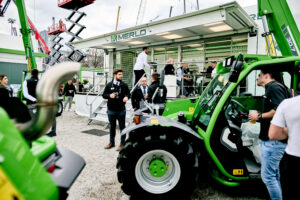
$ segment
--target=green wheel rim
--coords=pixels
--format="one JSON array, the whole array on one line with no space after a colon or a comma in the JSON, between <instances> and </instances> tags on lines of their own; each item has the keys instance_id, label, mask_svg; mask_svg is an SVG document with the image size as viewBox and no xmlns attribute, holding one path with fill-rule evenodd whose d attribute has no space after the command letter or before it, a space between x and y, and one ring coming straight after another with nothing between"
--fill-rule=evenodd
<instances>
[{"instance_id":1,"label":"green wheel rim","mask_svg":"<svg viewBox=\"0 0 300 200\"><path fill-rule=\"evenodd\" d=\"M164 176L167 170L167 167L164 161L160 159L156 159L152 160L149 167L149 171L152 176L156 177L160 177Z\"/></svg>"}]
</instances>

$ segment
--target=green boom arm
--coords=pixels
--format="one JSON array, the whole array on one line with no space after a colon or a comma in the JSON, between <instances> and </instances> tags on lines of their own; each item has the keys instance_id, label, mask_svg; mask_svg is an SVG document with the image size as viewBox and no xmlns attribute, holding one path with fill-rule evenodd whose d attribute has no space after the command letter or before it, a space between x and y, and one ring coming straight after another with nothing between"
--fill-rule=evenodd
<instances>
[{"instance_id":1,"label":"green boom arm","mask_svg":"<svg viewBox=\"0 0 300 200\"><path fill-rule=\"evenodd\" d=\"M24 0L17 0L15 1L18 9L20 23L21 25L21 30L20 30L22 35L25 52L26 58L27 59L28 67L29 70L37 68L36 62L33 50L31 36L31 31L28 25L27 16L25 7Z\"/></svg>"},{"instance_id":2,"label":"green boom arm","mask_svg":"<svg viewBox=\"0 0 300 200\"><path fill-rule=\"evenodd\" d=\"M261 16L266 16L266 20L268 24L270 32L274 35L275 39L283 56L300 56L300 49L299 51L300 43L300 35L299 30L296 24L292 14L286 1L287 0L258 0L258 14Z\"/></svg>"}]
</instances>

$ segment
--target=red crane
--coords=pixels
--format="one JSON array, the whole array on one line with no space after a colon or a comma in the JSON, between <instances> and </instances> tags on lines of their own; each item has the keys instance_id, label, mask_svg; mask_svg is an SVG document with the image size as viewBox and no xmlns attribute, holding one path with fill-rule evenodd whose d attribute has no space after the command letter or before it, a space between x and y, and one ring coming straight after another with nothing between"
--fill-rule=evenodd
<instances>
[{"instance_id":1,"label":"red crane","mask_svg":"<svg viewBox=\"0 0 300 200\"><path fill-rule=\"evenodd\" d=\"M38 31L35 27L34 25L29 18L28 16L27 19L31 30L34 32L35 36L35 37L38 41L42 47L44 52L44 53L49 54L50 52L49 48L48 47L43 39L40 35Z\"/></svg>"}]
</instances>

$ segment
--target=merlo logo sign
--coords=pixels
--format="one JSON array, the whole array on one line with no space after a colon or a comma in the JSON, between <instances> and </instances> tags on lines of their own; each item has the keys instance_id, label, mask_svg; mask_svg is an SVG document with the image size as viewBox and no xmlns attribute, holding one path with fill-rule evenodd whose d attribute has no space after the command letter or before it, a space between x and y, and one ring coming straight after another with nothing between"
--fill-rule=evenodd
<instances>
[{"instance_id":1,"label":"merlo logo sign","mask_svg":"<svg viewBox=\"0 0 300 200\"><path fill-rule=\"evenodd\" d=\"M146 35L147 33L146 29L140 29L140 30L128 32L120 34L111 35L111 42L116 42L128 39L140 37Z\"/></svg>"}]
</instances>

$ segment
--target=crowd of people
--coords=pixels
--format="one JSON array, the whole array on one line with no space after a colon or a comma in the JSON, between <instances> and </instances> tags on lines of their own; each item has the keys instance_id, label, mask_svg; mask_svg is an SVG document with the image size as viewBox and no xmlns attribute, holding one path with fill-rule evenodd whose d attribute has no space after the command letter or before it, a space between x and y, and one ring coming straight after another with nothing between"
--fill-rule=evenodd
<instances>
[{"instance_id":1,"label":"crowd of people","mask_svg":"<svg viewBox=\"0 0 300 200\"><path fill-rule=\"evenodd\" d=\"M271 199L293 199L297 194L297 184L294 182L300 178L300 172L298 172L300 165L300 149L298 145L300 142L300 135L298 134L300 127L298 120L300 117L300 108L297 103L300 103L300 96L294 97L287 87L286 87L276 79L277 75L274 71L267 69L262 69L257 80L257 85L265 88L265 92L262 110L248 114L249 121L259 121L261 126L259 136L261 147L261 174L262 180L266 186ZM126 102L131 98L132 107L135 111L139 109L145 108L147 103L165 103L167 94L167 87L160 82L160 74L156 72L152 73L151 78L151 84L148 86L148 78L145 74L144 67L151 67L147 62L147 58L148 48L144 47L142 52L138 56L136 64L134 65L135 81L135 87L131 94L126 83L122 81L123 77L123 70L119 68L113 70L113 80L106 84L102 97L107 100L107 114L110 125L110 132L109 143L103 148L108 149L115 147L116 124L117 120L121 131L125 128ZM39 74L38 70L32 69L30 78L24 81L23 86L23 96L26 103L29 106L37 103L36 87L39 80L38 76ZM192 92L191 88L193 81L188 63L185 63L176 70L177 84L181 89L183 94L187 96ZM0 106L4 107L8 105L7 100L13 97L13 90L8 84L8 77L4 74L0 74ZM76 92L75 83L70 79L65 85L62 93L65 97L64 109L71 109L73 98ZM197 73L211 78L216 75L216 62L212 62L206 72L199 72ZM175 75L174 60L170 58L164 69L166 75ZM125 139L126 135L121 135L120 143L116 150L120 151L125 144ZM56 119L48 136L56 136Z\"/></svg>"},{"instance_id":2,"label":"crowd of people","mask_svg":"<svg viewBox=\"0 0 300 200\"><path fill-rule=\"evenodd\" d=\"M208 67L205 72L195 71L190 70L188 63L184 63L179 67L175 70L174 63L174 58L169 58L164 68L164 75L176 75L177 80L176 84L179 89L179 96L186 97L197 94L201 94L201 93L205 88L208 84L211 79L216 75L216 67L217 61L212 61ZM146 76L145 68L152 69L156 72L157 64L150 64L153 62L147 62L148 47L144 47L141 52L137 57L136 62L133 68L134 74L134 86L140 81L143 76ZM201 76L206 78L201 81L201 85L196 85L196 79Z\"/></svg>"}]
</instances>

